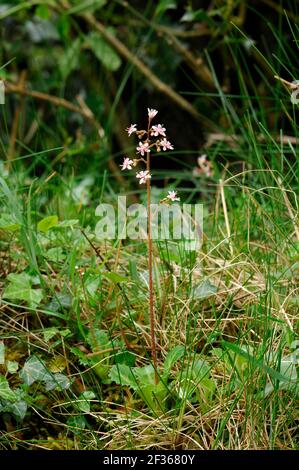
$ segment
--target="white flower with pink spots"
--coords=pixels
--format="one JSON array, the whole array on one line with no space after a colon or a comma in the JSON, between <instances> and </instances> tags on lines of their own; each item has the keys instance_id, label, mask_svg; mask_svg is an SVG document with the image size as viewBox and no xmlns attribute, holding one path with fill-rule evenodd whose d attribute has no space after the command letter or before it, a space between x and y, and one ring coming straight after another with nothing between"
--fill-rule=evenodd
<instances>
[{"instance_id":1,"label":"white flower with pink spots","mask_svg":"<svg viewBox=\"0 0 299 470\"><path fill-rule=\"evenodd\" d=\"M131 136L131 134L136 132L137 130L137 124L131 124L126 130L128 134L128 136Z\"/></svg>"},{"instance_id":2,"label":"white flower with pink spots","mask_svg":"<svg viewBox=\"0 0 299 470\"><path fill-rule=\"evenodd\" d=\"M144 143L140 141L139 140L139 144L136 149L137 151L137 153L140 153L143 157L145 152L146 153L150 152L149 145L148 143Z\"/></svg>"},{"instance_id":3,"label":"white flower with pink spots","mask_svg":"<svg viewBox=\"0 0 299 470\"><path fill-rule=\"evenodd\" d=\"M172 202L176 201L180 201L180 199L181 198L177 197L177 192L175 191L168 191L167 199L171 200Z\"/></svg>"},{"instance_id":4,"label":"white flower with pink spots","mask_svg":"<svg viewBox=\"0 0 299 470\"><path fill-rule=\"evenodd\" d=\"M147 170L143 171L140 171L140 172L136 174L136 178L140 180L139 183L139 184L143 184L147 181L146 180L151 178L151 176Z\"/></svg>"},{"instance_id":5,"label":"white flower with pink spots","mask_svg":"<svg viewBox=\"0 0 299 470\"><path fill-rule=\"evenodd\" d=\"M148 109L148 115L149 119L152 119L157 115L158 111L157 110L148 108L147 111Z\"/></svg>"},{"instance_id":6,"label":"white flower with pink spots","mask_svg":"<svg viewBox=\"0 0 299 470\"><path fill-rule=\"evenodd\" d=\"M169 150L173 150L174 148L170 142L165 138L160 141L160 145L162 146L163 150L164 151Z\"/></svg>"},{"instance_id":7,"label":"white flower with pink spots","mask_svg":"<svg viewBox=\"0 0 299 470\"><path fill-rule=\"evenodd\" d=\"M120 166L122 171L128 169L126 170L131 170L132 168L133 162L134 161L126 157L123 162Z\"/></svg>"},{"instance_id":8,"label":"white flower with pink spots","mask_svg":"<svg viewBox=\"0 0 299 470\"><path fill-rule=\"evenodd\" d=\"M164 137L166 137L165 130L166 132L166 128L163 127L163 125L159 124L156 126L152 126L151 135L156 137L160 135Z\"/></svg>"}]
</instances>

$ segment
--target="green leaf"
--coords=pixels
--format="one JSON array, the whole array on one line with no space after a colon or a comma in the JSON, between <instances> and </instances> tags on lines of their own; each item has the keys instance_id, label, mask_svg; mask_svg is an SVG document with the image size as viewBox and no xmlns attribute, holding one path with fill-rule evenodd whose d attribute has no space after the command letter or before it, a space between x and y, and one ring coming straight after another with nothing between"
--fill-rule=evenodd
<instances>
[{"instance_id":1,"label":"green leaf","mask_svg":"<svg viewBox=\"0 0 299 470\"><path fill-rule=\"evenodd\" d=\"M71 416L67 421L67 425L71 427L72 428L77 428L75 429L69 429L75 434L81 434L82 430L84 430L86 426L86 421L83 415L74 415L76 416Z\"/></svg>"},{"instance_id":2,"label":"green leaf","mask_svg":"<svg viewBox=\"0 0 299 470\"><path fill-rule=\"evenodd\" d=\"M278 387L279 390L288 390L295 394L299 394L299 384L297 370L295 362L292 356L287 356L282 358L280 365L280 373L290 381L288 383L280 381L279 380ZM275 388L271 382L267 382L265 389L265 396L267 396L274 391Z\"/></svg>"},{"instance_id":3,"label":"green leaf","mask_svg":"<svg viewBox=\"0 0 299 470\"><path fill-rule=\"evenodd\" d=\"M43 293L41 289L33 289L32 286L33 278L24 272L18 274L14 273L10 273L7 277L9 281L9 285L4 289L3 297L12 300L18 300L27 302L29 306L34 307L38 305L43 298Z\"/></svg>"},{"instance_id":4,"label":"green leaf","mask_svg":"<svg viewBox=\"0 0 299 470\"><path fill-rule=\"evenodd\" d=\"M210 368L207 362L198 358L198 355L196 355L192 363L190 364L177 374L177 382L176 391L179 397L184 400L187 399L191 400L195 395L198 402L202 402L202 395L211 397L214 392L214 381L209 378L210 374Z\"/></svg>"},{"instance_id":5,"label":"green leaf","mask_svg":"<svg viewBox=\"0 0 299 470\"><path fill-rule=\"evenodd\" d=\"M65 260L66 256L63 252L63 251L62 247L54 247L47 250L46 255L47 257L50 261L58 263L59 262Z\"/></svg>"},{"instance_id":6,"label":"green leaf","mask_svg":"<svg viewBox=\"0 0 299 470\"><path fill-rule=\"evenodd\" d=\"M16 400L16 396L13 390L11 390L9 384L7 380L4 376L0 375L0 398L6 400L10 401L14 401Z\"/></svg>"},{"instance_id":7,"label":"green leaf","mask_svg":"<svg viewBox=\"0 0 299 470\"><path fill-rule=\"evenodd\" d=\"M110 272L106 272L102 274L115 283L117 283L128 282L129 280L130 279L117 273Z\"/></svg>"},{"instance_id":8,"label":"green leaf","mask_svg":"<svg viewBox=\"0 0 299 470\"><path fill-rule=\"evenodd\" d=\"M195 380L200 380L209 375L210 371L210 368L207 362L203 360L199 359L195 359L192 364L191 367L191 373Z\"/></svg>"},{"instance_id":9,"label":"green leaf","mask_svg":"<svg viewBox=\"0 0 299 470\"><path fill-rule=\"evenodd\" d=\"M56 327L53 327L45 329L44 328L43 333L44 341L47 342L55 336L59 331Z\"/></svg>"},{"instance_id":10,"label":"green leaf","mask_svg":"<svg viewBox=\"0 0 299 470\"><path fill-rule=\"evenodd\" d=\"M57 23L56 21L58 31L62 40L67 41L69 40L69 35L71 27L71 24L70 19L67 15L66 13L60 13L57 19Z\"/></svg>"},{"instance_id":11,"label":"green leaf","mask_svg":"<svg viewBox=\"0 0 299 470\"><path fill-rule=\"evenodd\" d=\"M121 60L119 56L115 51L103 38L99 33L95 32L91 32L86 36L87 44L93 52L97 58L108 70L115 71L119 68L121 64Z\"/></svg>"},{"instance_id":12,"label":"green leaf","mask_svg":"<svg viewBox=\"0 0 299 470\"><path fill-rule=\"evenodd\" d=\"M79 359L79 363L84 366L89 366L91 361L90 360L88 356L78 348L77 347L73 347L69 350Z\"/></svg>"},{"instance_id":13,"label":"green leaf","mask_svg":"<svg viewBox=\"0 0 299 470\"><path fill-rule=\"evenodd\" d=\"M132 370L130 367L124 364L116 364L118 365L113 365L110 370L109 375L111 381L123 386L129 386L134 389L138 389L138 385L136 381L136 379Z\"/></svg>"},{"instance_id":14,"label":"green leaf","mask_svg":"<svg viewBox=\"0 0 299 470\"><path fill-rule=\"evenodd\" d=\"M12 231L12 232L16 231L20 229L20 225L16 220L13 215L6 214L2 214L0 218L0 230L7 231Z\"/></svg>"},{"instance_id":15,"label":"green leaf","mask_svg":"<svg viewBox=\"0 0 299 470\"><path fill-rule=\"evenodd\" d=\"M8 372L8 373L13 374L18 371L19 365L17 361L12 361L8 360L6 363L6 368Z\"/></svg>"},{"instance_id":16,"label":"green leaf","mask_svg":"<svg viewBox=\"0 0 299 470\"><path fill-rule=\"evenodd\" d=\"M53 216L48 216L42 219L37 225L38 230L45 233L53 227L57 226L58 224L58 219L57 215L51 215Z\"/></svg>"},{"instance_id":17,"label":"green leaf","mask_svg":"<svg viewBox=\"0 0 299 470\"><path fill-rule=\"evenodd\" d=\"M108 335L106 331L98 329L99 328L92 328L89 332L87 338L88 343L94 352L99 351L100 354L101 350L107 349L111 347L111 343Z\"/></svg>"},{"instance_id":18,"label":"green leaf","mask_svg":"<svg viewBox=\"0 0 299 470\"><path fill-rule=\"evenodd\" d=\"M255 366L261 369L269 375L274 379L279 380L286 383L290 383L292 382L289 377L287 377L276 370L270 367L261 360L256 359L250 354L237 345L235 344L224 341L222 341L223 346L227 349L232 351L238 354L244 358L254 366Z\"/></svg>"},{"instance_id":19,"label":"green leaf","mask_svg":"<svg viewBox=\"0 0 299 470\"><path fill-rule=\"evenodd\" d=\"M165 411L165 405L164 401L167 394L167 389L161 381L157 384L149 384L141 385L138 390L138 394L144 401L151 410L158 414Z\"/></svg>"},{"instance_id":20,"label":"green leaf","mask_svg":"<svg viewBox=\"0 0 299 470\"><path fill-rule=\"evenodd\" d=\"M60 57L58 64L63 80L65 80L69 76L71 72L77 68L79 63L79 56L81 48L81 40L80 38L76 38Z\"/></svg>"},{"instance_id":21,"label":"green leaf","mask_svg":"<svg viewBox=\"0 0 299 470\"><path fill-rule=\"evenodd\" d=\"M168 376L173 365L180 359L184 356L185 352L185 346L181 345L176 346L176 347L169 351L166 357L164 362L163 375L164 380L167 380Z\"/></svg>"},{"instance_id":22,"label":"green leaf","mask_svg":"<svg viewBox=\"0 0 299 470\"><path fill-rule=\"evenodd\" d=\"M199 386L199 390L197 394L198 401L202 401L206 403L210 403L212 401L216 388L216 384L214 380L208 377L205 377L201 379Z\"/></svg>"},{"instance_id":23,"label":"green leaf","mask_svg":"<svg viewBox=\"0 0 299 470\"><path fill-rule=\"evenodd\" d=\"M37 16L42 19L46 20L50 18L50 12L49 8L45 5L41 4L42 5L38 5L35 10L35 16Z\"/></svg>"},{"instance_id":24,"label":"green leaf","mask_svg":"<svg viewBox=\"0 0 299 470\"><path fill-rule=\"evenodd\" d=\"M120 364L125 364L129 366L129 367L133 367L135 364L136 358L135 354L130 351L122 351L114 355L114 359L115 363Z\"/></svg>"},{"instance_id":25,"label":"green leaf","mask_svg":"<svg viewBox=\"0 0 299 470\"><path fill-rule=\"evenodd\" d=\"M94 297L98 289L100 281L99 276L92 276L86 281L85 286L86 292L92 297Z\"/></svg>"},{"instance_id":26,"label":"green leaf","mask_svg":"<svg viewBox=\"0 0 299 470\"><path fill-rule=\"evenodd\" d=\"M174 9L177 8L177 2L176 2L172 0L160 0L158 3L158 4L155 11L155 15L158 15L170 9Z\"/></svg>"},{"instance_id":27,"label":"green leaf","mask_svg":"<svg viewBox=\"0 0 299 470\"><path fill-rule=\"evenodd\" d=\"M137 367L133 368L135 376L140 384L142 385L153 384L155 385L155 372L154 368L152 364L142 367Z\"/></svg>"},{"instance_id":28,"label":"green leaf","mask_svg":"<svg viewBox=\"0 0 299 470\"><path fill-rule=\"evenodd\" d=\"M28 358L19 374L20 378L24 381L25 384L29 386L36 381L46 380L50 376L50 381L51 376L47 370L43 362L37 357L33 355Z\"/></svg>"}]
</instances>

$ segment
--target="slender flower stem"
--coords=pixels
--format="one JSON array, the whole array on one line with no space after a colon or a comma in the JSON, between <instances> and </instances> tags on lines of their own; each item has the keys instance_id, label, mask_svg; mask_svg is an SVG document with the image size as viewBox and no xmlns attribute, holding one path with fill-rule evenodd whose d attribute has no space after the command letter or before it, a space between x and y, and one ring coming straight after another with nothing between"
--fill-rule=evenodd
<instances>
[{"instance_id":1,"label":"slender flower stem","mask_svg":"<svg viewBox=\"0 0 299 470\"><path fill-rule=\"evenodd\" d=\"M152 233L151 218L152 220L151 207L151 182L149 177L146 182L147 182L147 202L148 224L148 259L149 281L149 303L150 323L151 345L151 350L153 363L155 371L155 381L157 385L159 379L158 377L157 364L156 335L155 334L155 314L154 305L153 282L153 254ZM151 153L147 152L146 167L149 175L150 173L150 154ZM148 131L148 140L149 138L150 120L149 118Z\"/></svg>"},{"instance_id":2,"label":"slender flower stem","mask_svg":"<svg viewBox=\"0 0 299 470\"><path fill-rule=\"evenodd\" d=\"M126 130L129 136L134 133L138 137L139 141L136 151L139 157L132 160L128 157L125 157L121 167L122 170L129 170L136 166L138 162L142 162L146 165L146 169L136 173L136 177L140 184L146 183L147 187L147 209L148 221L147 225L148 233L148 261L149 283L149 312L150 322L151 352L152 360L155 372L155 383L159 384L159 378L157 365L157 348L155 324L155 314L153 280L153 252L152 229L151 194L151 189L150 158L152 148L157 152L169 150L173 150L172 144L168 141L165 133L166 129L161 123L151 127L152 119L158 114L157 110L148 108L148 121L147 130L137 130L137 124L131 124ZM168 191L168 196L159 202L168 204L171 202L179 201L176 191ZM155 137L152 140L151 136Z\"/></svg>"}]
</instances>

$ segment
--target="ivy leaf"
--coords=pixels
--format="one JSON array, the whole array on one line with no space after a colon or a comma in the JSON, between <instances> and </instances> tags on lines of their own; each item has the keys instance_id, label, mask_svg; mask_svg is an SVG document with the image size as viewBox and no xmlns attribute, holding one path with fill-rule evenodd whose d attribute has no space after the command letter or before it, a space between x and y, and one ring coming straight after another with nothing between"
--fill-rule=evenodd
<instances>
[{"instance_id":1,"label":"ivy leaf","mask_svg":"<svg viewBox=\"0 0 299 470\"><path fill-rule=\"evenodd\" d=\"M108 70L115 71L119 68L121 64L121 60L119 56L115 51L103 38L100 34L95 32L91 32L86 36L87 44L97 58Z\"/></svg>"},{"instance_id":2,"label":"ivy leaf","mask_svg":"<svg viewBox=\"0 0 299 470\"><path fill-rule=\"evenodd\" d=\"M57 215L51 215L53 216L48 216L42 219L37 225L38 230L45 233L53 227L58 225L58 219Z\"/></svg>"},{"instance_id":3,"label":"ivy leaf","mask_svg":"<svg viewBox=\"0 0 299 470\"><path fill-rule=\"evenodd\" d=\"M27 411L27 406L28 408L26 401L22 400L19 400L12 403L9 405L9 409L8 411L12 413L17 419L22 420L23 420L25 416Z\"/></svg>"},{"instance_id":4,"label":"ivy leaf","mask_svg":"<svg viewBox=\"0 0 299 470\"><path fill-rule=\"evenodd\" d=\"M57 390L65 390L69 388L71 384L71 383L68 377L63 374L59 373L55 373L55 374L46 374L42 380L45 382L45 390L48 391L56 389Z\"/></svg>"},{"instance_id":5,"label":"ivy leaf","mask_svg":"<svg viewBox=\"0 0 299 470\"><path fill-rule=\"evenodd\" d=\"M12 300L18 300L27 302L29 306L34 307L40 303L43 298L43 293L41 289L32 289L32 277L24 272L18 274L14 273L10 273L6 278L10 281L8 287L4 290L3 297Z\"/></svg>"},{"instance_id":6,"label":"ivy leaf","mask_svg":"<svg viewBox=\"0 0 299 470\"><path fill-rule=\"evenodd\" d=\"M6 366L8 373L13 374L16 372L17 372L19 365L17 361L12 361L8 360L6 363Z\"/></svg>"},{"instance_id":7,"label":"ivy leaf","mask_svg":"<svg viewBox=\"0 0 299 470\"><path fill-rule=\"evenodd\" d=\"M194 298L199 299L203 299L209 297L213 295L217 292L217 287L211 283L207 278L206 280L194 287L193 294Z\"/></svg>"},{"instance_id":8,"label":"ivy leaf","mask_svg":"<svg viewBox=\"0 0 299 470\"><path fill-rule=\"evenodd\" d=\"M4 376L0 375L0 398L6 400L10 401L14 401L16 400L16 396L13 390L11 390L9 384L7 380Z\"/></svg>"},{"instance_id":9,"label":"ivy leaf","mask_svg":"<svg viewBox=\"0 0 299 470\"><path fill-rule=\"evenodd\" d=\"M44 380L46 381L49 376L51 377L44 364L38 357L34 356L30 356L25 363L24 366L20 372L19 375L26 385L30 386L32 384L36 381Z\"/></svg>"}]
</instances>

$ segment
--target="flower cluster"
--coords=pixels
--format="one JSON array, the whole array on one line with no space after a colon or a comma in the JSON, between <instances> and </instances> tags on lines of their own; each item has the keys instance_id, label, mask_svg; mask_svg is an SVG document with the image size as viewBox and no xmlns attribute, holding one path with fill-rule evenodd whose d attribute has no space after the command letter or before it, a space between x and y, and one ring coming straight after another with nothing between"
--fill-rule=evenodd
<instances>
[{"instance_id":1,"label":"flower cluster","mask_svg":"<svg viewBox=\"0 0 299 470\"><path fill-rule=\"evenodd\" d=\"M144 184L151 178L149 160L149 155L153 148L157 152L170 150L174 149L173 145L167 140L166 129L163 124L152 125L151 123L153 118L157 115L158 111L157 110L148 108L148 123L147 130L137 130L137 124L131 124L126 130L129 137L133 134L135 134L139 140L139 142L136 148L136 152L139 157L133 160L127 157L124 157L124 161L120 166L122 171L125 170L132 170L138 163L142 162L148 166L146 170L137 172L135 177L139 180L139 184ZM167 197L162 201L179 201L176 191L169 191Z\"/></svg>"}]
</instances>

